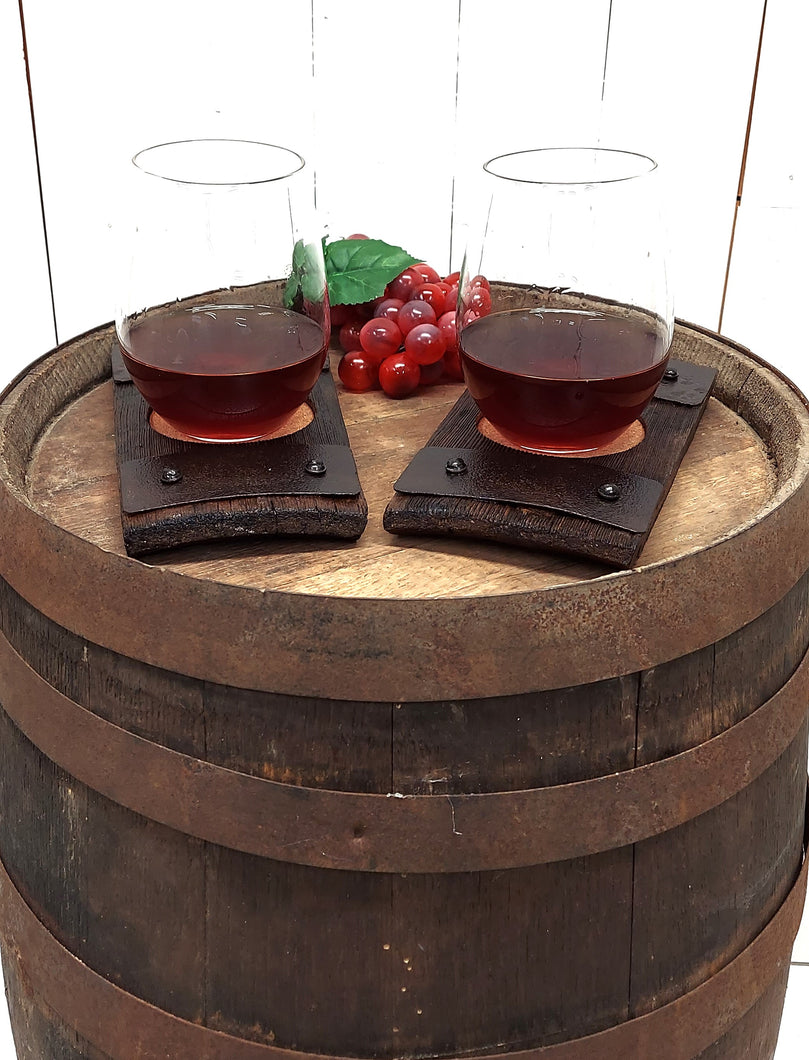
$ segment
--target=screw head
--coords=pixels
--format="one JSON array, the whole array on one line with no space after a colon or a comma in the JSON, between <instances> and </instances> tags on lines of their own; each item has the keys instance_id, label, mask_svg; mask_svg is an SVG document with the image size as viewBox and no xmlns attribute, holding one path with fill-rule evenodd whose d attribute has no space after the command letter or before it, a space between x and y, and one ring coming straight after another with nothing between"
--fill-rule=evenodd
<instances>
[{"instance_id":1,"label":"screw head","mask_svg":"<svg viewBox=\"0 0 809 1060\"><path fill-rule=\"evenodd\" d=\"M673 368L667 368L664 373L662 377L662 381L667 382L674 382L679 378L679 374L677 370Z\"/></svg>"},{"instance_id":2,"label":"screw head","mask_svg":"<svg viewBox=\"0 0 809 1060\"><path fill-rule=\"evenodd\" d=\"M454 457L447 461L445 468L446 472L451 475L464 474L467 470L467 465L464 459L460 457Z\"/></svg>"},{"instance_id":3,"label":"screw head","mask_svg":"<svg viewBox=\"0 0 809 1060\"><path fill-rule=\"evenodd\" d=\"M161 471L160 481L164 484L174 484L179 482L182 480L183 476L179 469L172 467L166 467Z\"/></svg>"},{"instance_id":4,"label":"screw head","mask_svg":"<svg viewBox=\"0 0 809 1060\"><path fill-rule=\"evenodd\" d=\"M621 497L621 487L614 483L604 483L598 487L597 492L600 499L611 502L616 501Z\"/></svg>"},{"instance_id":5,"label":"screw head","mask_svg":"<svg viewBox=\"0 0 809 1060\"><path fill-rule=\"evenodd\" d=\"M305 466L306 473L316 476L320 476L325 474L327 469L325 462L319 459L314 458L309 460Z\"/></svg>"}]
</instances>

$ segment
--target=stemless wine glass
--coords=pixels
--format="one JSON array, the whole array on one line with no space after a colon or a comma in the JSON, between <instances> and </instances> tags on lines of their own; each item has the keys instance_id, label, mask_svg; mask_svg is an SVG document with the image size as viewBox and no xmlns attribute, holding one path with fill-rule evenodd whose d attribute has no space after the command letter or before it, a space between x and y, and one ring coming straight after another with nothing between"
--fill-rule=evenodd
<instances>
[{"instance_id":1,"label":"stemless wine glass","mask_svg":"<svg viewBox=\"0 0 809 1060\"><path fill-rule=\"evenodd\" d=\"M484 165L476 214L470 220L468 245L460 281L457 317L462 367L469 391L485 420L496 429L489 436L526 451L563 455L596 451L612 442L635 422L650 400L664 372L673 331L673 311L666 270L666 250L655 161L638 153L602 148L548 148L516 152L496 157Z\"/></svg>"},{"instance_id":2,"label":"stemless wine glass","mask_svg":"<svg viewBox=\"0 0 809 1060\"><path fill-rule=\"evenodd\" d=\"M173 430L190 439L213 442L252 441L279 431L305 402L324 364L329 340L329 312L323 252L313 209L313 183L300 155L280 146L244 140L206 139L167 143L145 149L133 157L131 197L132 223L126 251L127 274L121 285L115 326L126 367L147 403Z\"/></svg>"}]
</instances>

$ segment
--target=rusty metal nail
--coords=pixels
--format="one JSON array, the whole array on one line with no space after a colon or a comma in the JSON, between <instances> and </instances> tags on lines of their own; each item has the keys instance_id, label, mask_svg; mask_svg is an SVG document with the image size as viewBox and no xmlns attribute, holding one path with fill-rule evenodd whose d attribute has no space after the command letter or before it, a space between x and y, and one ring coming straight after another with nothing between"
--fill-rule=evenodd
<instances>
[{"instance_id":1,"label":"rusty metal nail","mask_svg":"<svg viewBox=\"0 0 809 1060\"><path fill-rule=\"evenodd\" d=\"M467 466L465 461L460 457L456 457L447 461L446 466L446 472L451 475L462 474L467 471Z\"/></svg>"},{"instance_id":2,"label":"rusty metal nail","mask_svg":"<svg viewBox=\"0 0 809 1060\"><path fill-rule=\"evenodd\" d=\"M609 501L615 501L619 499L621 495L621 488L617 484L611 483L604 483L598 487L597 493L602 500Z\"/></svg>"},{"instance_id":3,"label":"rusty metal nail","mask_svg":"<svg viewBox=\"0 0 809 1060\"><path fill-rule=\"evenodd\" d=\"M665 382L673 382L678 380L679 374L677 370L673 368L667 368L664 373L662 379Z\"/></svg>"},{"instance_id":4,"label":"rusty metal nail","mask_svg":"<svg viewBox=\"0 0 809 1060\"><path fill-rule=\"evenodd\" d=\"M324 461L317 459L311 459L305 466L306 472L312 475L319 476L325 474L326 470L326 465Z\"/></svg>"},{"instance_id":5,"label":"rusty metal nail","mask_svg":"<svg viewBox=\"0 0 809 1060\"><path fill-rule=\"evenodd\" d=\"M172 467L167 467L162 470L160 479L163 484L172 484L182 481L183 476L179 469Z\"/></svg>"}]
</instances>

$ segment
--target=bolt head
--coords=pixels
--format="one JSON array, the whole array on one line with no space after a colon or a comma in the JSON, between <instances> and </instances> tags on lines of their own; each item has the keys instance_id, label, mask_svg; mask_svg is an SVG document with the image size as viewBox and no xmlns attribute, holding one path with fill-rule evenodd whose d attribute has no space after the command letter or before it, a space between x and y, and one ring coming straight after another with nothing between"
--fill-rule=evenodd
<instances>
[{"instance_id":1,"label":"bolt head","mask_svg":"<svg viewBox=\"0 0 809 1060\"><path fill-rule=\"evenodd\" d=\"M663 382L674 382L679 378L679 374L677 370L673 368L667 368L662 377Z\"/></svg>"},{"instance_id":2,"label":"bolt head","mask_svg":"<svg viewBox=\"0 0 809 1060\"><path fill-rule=\"evenodd\" d=\"M312 475L319 476L325 474L327 469L325 462L319 459L310 459L305 466L306 472Z\"/></svg>"},{"instance_id":3,"label":"bolt head","mask_svg":"<svg viewBox=\"0 0 809 1060\"><path fill-rule=\"evenodd\" d=\"M604 483L598 487L597 493L600 499L611 502L616 501L621 497L621 487L614 483Z\"/></svg>"},{"instance_id":4,"label":"bolt head","mask_svg":"<svg viewBox=\"0 0 809 1060\"><path fill-rule=\"evenodd\" d=\"M162 470L160 480L163 484L174 484L182 480L183 476L179 469L171 467L167 467Z\"/></svg>"},{"instance_id":5,"label":"bolt head","mask_svg":"<svg viewBox=\"0 0 809 1060\"><path fill-rule=\"evenodd\" d=\"M464 474L467 470L467 465L464 459L460 457L455 457L448 460L445 466L446 472L451 475Z\"/></svg>"}]
</instances>

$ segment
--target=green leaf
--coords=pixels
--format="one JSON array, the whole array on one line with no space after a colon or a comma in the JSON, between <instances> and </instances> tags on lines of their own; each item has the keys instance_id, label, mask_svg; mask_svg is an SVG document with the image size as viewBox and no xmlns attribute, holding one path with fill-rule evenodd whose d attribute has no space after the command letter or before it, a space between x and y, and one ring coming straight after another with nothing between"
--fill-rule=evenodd
<instances>
[{"instance_id":1,"label":"green leaf","mask_svg":"<svg viewBox=\"0 0 809 1060\"><path fill-rule=\"evenodd\" d=\"M413 257L400 247L375 239L362 240L337 240L325 246L326 271L331 304L357 304L381 297L387 284L409 266L418 263L420 259Z\"/></svg>"},{"instance_id":2,"label":"green leaf","mask_svg":"<svg viewBox=\"0 0 809 1060\"><path fill-rule=\"evenodd\" d=\"M323 300L325 281L321 259L321 248L314 244L305 244L303 240L298 240L293 248L292 269L285 288L284 297L284 306L299 309L302 300L317 302Z\"/></svg>"}]
</instances>

